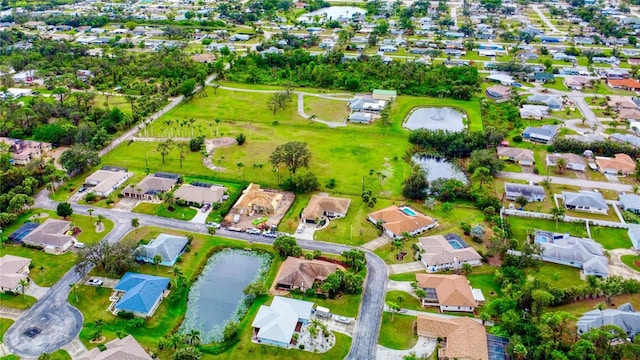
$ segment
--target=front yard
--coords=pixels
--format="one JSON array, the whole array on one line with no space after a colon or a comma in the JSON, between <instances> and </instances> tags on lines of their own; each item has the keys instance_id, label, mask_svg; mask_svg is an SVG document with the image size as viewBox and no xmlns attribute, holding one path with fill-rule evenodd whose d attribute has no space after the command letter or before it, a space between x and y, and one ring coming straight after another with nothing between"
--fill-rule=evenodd
<instances>
[{"instance_id":1,"label":"front yard","mask_svg":"<svg viewBox=\"0 0 640 360\"><path fill-rule=\"evenodd\" d=\"M185 206L174 205L174 211L169 211L166 204L158 204L142 202L137 204L132 211L136 213L140 213L174 219L183 220L187 221L192 219L196 215L198 210Z\"/></svg>"},{"instance_id":2,"label":"front yard","mask_svg":"<svg viewBox=\"0 0 640 360\"><path fill-rule=\"evenodd\" d=\"M379 344L391 349L404 350L412 348L417 342L418 336L413 332L414 325L417 320L417 316L411 316L398 314L394 314L387 312L383 312L382 323L379 336Z\"/></svg>"},{"instance_id":3,"label":"front yard","mask_svg":"<svg viewBox=\"0 0 640 360\"><path fill-rule=\"evenodd\" d=\"M37 302L37 299L31 296L19 294L15 295L11 295L4 293L0 293L0 306L18 309L26 309L30 307Z\"/></svg>"}]
</instances>

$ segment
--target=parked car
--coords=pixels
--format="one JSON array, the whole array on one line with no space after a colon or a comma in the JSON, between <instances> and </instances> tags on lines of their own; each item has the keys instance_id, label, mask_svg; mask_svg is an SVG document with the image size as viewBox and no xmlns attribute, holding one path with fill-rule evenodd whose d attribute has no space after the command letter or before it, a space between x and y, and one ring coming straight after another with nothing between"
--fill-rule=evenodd
<instances>
[{"instance_id":1,"label":"parked car","mask_svg":"<svg viewBox=\"0 0 640 360\"><path fill-rule=\"evenodd\" d=\"M278 235L277 233L269 231L265 232L262 235L266 237L272 238L276 238Z\"/></svg>"},{"instance_id":2,"label":"parked car","mask_svg":"<svg viewBox=\"0 0 640 360\"><path fill-rule=\"evenodd\" d=\"M337 322L348 324L351 322L351 319L344 316L335 316L334 319Z\"/></svg>"},{"instance_id":3,"label":"parked car","mask_svg":"<svg viewBox=\"0 0 640 360\"><path fill-rule=\"evenodd\" d=\"M103 285L103 281L99 279L97 279L93 278L95 279L90 279L87 283L92 286L101 286Z\"/></svg>"},{"instance_id":4,"label":"parked car","mask_svg":"<svg viewBox=\"0 0 640 360\"><path fill-rule=\"evenodd\" d=\"M206 212L211 206L211 204L207 203L203 205L201 209L202 212Z\"/></svg>"},{"instance_id":5,"label":"parked car","mask_svg":"<svg viewBox=\"0 0 640 360\"><path fill-rule=\"evenodd\" d=\"M215 222L207 222L207 225L213 227L217 229L220 229L221 225L219 223Z\"/></svg>"},{"instance_id":6,"label":"parked car","mask_svg":"<svg viewBox=\"0 0 640 360\"><path fill-rule=\"evenodd\" d=\"M305 226L304 224L300 224L297 229L297 233L301 233L305 230Z\"/></svg>"},{"instance_id":7,"label":"parked car","mask_svg":"<svg viewBox=\"0 0 640 360\"><path fill-rule=\"evenodd\" d=\"M81 187L78 191L80 193L82 193L87 190L86 189L85 187Z\"/></svg>"},{"instance_id":8,"label":"parked car","mask_svg":"<svg viewBox=\"0 0 640 360\"><path fill-rule=\"evenodd\" d=\"M75 242L74 246L75 248L82 249L86 247L86 245L84 243L80 242Z\"/></svg>"},{"instance_id":9,"label":"parked car","mask_svg":"<svg viewBox=\"0 0 640 360\"><path fill-rule=\"evenodd\" d=\"M261 234L261 231L259 229L255 228L251 228L246 231L249 234L257 235Z\"/></svg>"}]
</instances>

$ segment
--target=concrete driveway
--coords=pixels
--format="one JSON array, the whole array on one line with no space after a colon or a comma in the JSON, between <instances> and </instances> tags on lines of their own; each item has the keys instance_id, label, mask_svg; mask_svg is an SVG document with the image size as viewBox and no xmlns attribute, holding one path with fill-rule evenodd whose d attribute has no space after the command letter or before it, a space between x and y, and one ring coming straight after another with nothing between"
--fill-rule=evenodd
<instances>
[{"instance_id":1,"label":"concrete driveway","mask_svg":"<svg viewBox=\"0 0 640 360\"><path fill-rule=\"evenodd\" d=\"M640 273L630 268L623 263L622 264L621 257L623 255L635 255L638 253L634 250L628 249L615 249L613 250L609 250L610 257L609 260L609 267L611 275L617 275L621 276L626 279L634 279L640 281Z\"/></svg>"},{"instance_id":2,"label":"concrete driveway","mask_svg":"<svg viewBox=\"0 0 640 360\"><path fill-rule=\"evenodd\" d=\"M192 208L197 210L196 214L189 222L201 224L205 224L208 216L212 210L211 206L206 212L202 212L201 209L200 209L193 207Z\"/></svg>"},{"instance_id":3,"label":"concrete driveway","mask_svg":"<svg viewBox=\"0 0 640 360\"><path fill-rule=\"evenodd\" d=\"M396 350L387 348L381 345L378 345L377 350L377 360L394 360L401 359L405 356L415 353L419 359L420 358L430 355L435 350L436 344L436 340L424 337L419 337L417 343L413 348L406 350Z\"/></svg>"},{"instance_id":4,"label":"concrete driveway","mask_svg":"<svg viewBox=\"0 0 640 360\"><path fill-rule=\"evenodd\" d=\"M15 320L21 316L25 311L26 310L21 309L7 308L9 307L0 306L0 318L5 318Z\"/></svg>"},{"instance_id":5,"label":"concrete driveway","mask_svg":"<svg viewBox=\"0 0 640 360\"><path fill-rule=\"evenodd\" d=\"M50 288L48 287L44 287L38 286L35 282L31 281L30 285L26 288L25 293L26 294L34 297L39 300L40 299L45 295Z\"/></svg>"},{"instance_id":6,"label":"concrete driveway","mask_svg":"<svg viewBox=\"0 0 640 360\"><path fill-rule=\"evenodd\" d=\"M116 286L120 279L115 279L111 278L94 276L95 277L88 277L84 279L83 284L85 285L89 285L88 282L91 279L98 279L103 281L103 283L100 287L109 288L113 288Z\"/></svg>"}]
</instances>

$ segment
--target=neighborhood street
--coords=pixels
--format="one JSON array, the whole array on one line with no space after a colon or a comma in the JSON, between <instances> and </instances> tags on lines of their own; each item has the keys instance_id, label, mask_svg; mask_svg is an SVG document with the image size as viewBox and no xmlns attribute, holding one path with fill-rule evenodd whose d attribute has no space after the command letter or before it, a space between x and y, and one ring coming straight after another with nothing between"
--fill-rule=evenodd
<instances>
[{"instance_id":1,"label":"neighborhood street","mask_svg":"<svg viewBox=\"0 0 640 360\"><path fill-rule=\"evenodd\" d=\"M21 356L37 356L44 352L52 352L72 341L80 332L83 322L81 313L75 308L68 304L67 299L70 289L69 285L81 280L74 267L33 307L25 312L20 318L7 332L4 339L6 346L14 353ZM375 359L381 319L384 304L387 270L385 263L373 253L366 251L367 262L367 276L351 348L347 359ZM73 204L74 212L88 215L87 209L92 208L94 216L101 215L114 221L116 227L104 238L111 243L116 242L133 229L131 219L138 218L141 226L155 226L207 234L207 226L201 224L129 212L119 212L111 209L97 208ZM299 245L305 249L338 254L351 248L343 245L305 240L298 240ZM218 229L217 236L258 243L272 244L273 239L258 235L254 235ZM48 198L46 189L37 195L35 207L55 209L56 203ZM32 338L25 335L24 332L36 327L41 332Z\"/></svg>"},{"instance_id":2,"label":"neighborhood street","mask_svg":"<svg viewBox=\"0 0 640 360\"><path fill-rule=\"evenodd\" d=\"M610 190L621 192L632 192L632 186L630 185L618 183L613 183L580 179L551 176L546 176L527 173L499 172L496 176L500 178L516 179L530 181L539 183L549 178L552 184L557 184L577 186L583 188Z\"/></svg>"}]
</instances>

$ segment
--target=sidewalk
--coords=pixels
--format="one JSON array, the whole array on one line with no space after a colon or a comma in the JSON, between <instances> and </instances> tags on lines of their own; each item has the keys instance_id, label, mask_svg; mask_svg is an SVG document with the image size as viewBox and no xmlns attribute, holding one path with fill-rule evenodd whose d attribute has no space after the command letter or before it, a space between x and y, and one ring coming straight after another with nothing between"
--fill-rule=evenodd
<instances>
[{"instance_id":1,"label":"sidewalk","mask_svg":"<svg viewBox=\"0 0 640 360\"><path fill-rule=\"evenodd\" d=\"M421 261L415 261L410 263L394 264L388 266L389 270L389 275L401 273L404 273L421 271L427 270Z\"/></svg>"}]
</instances>

